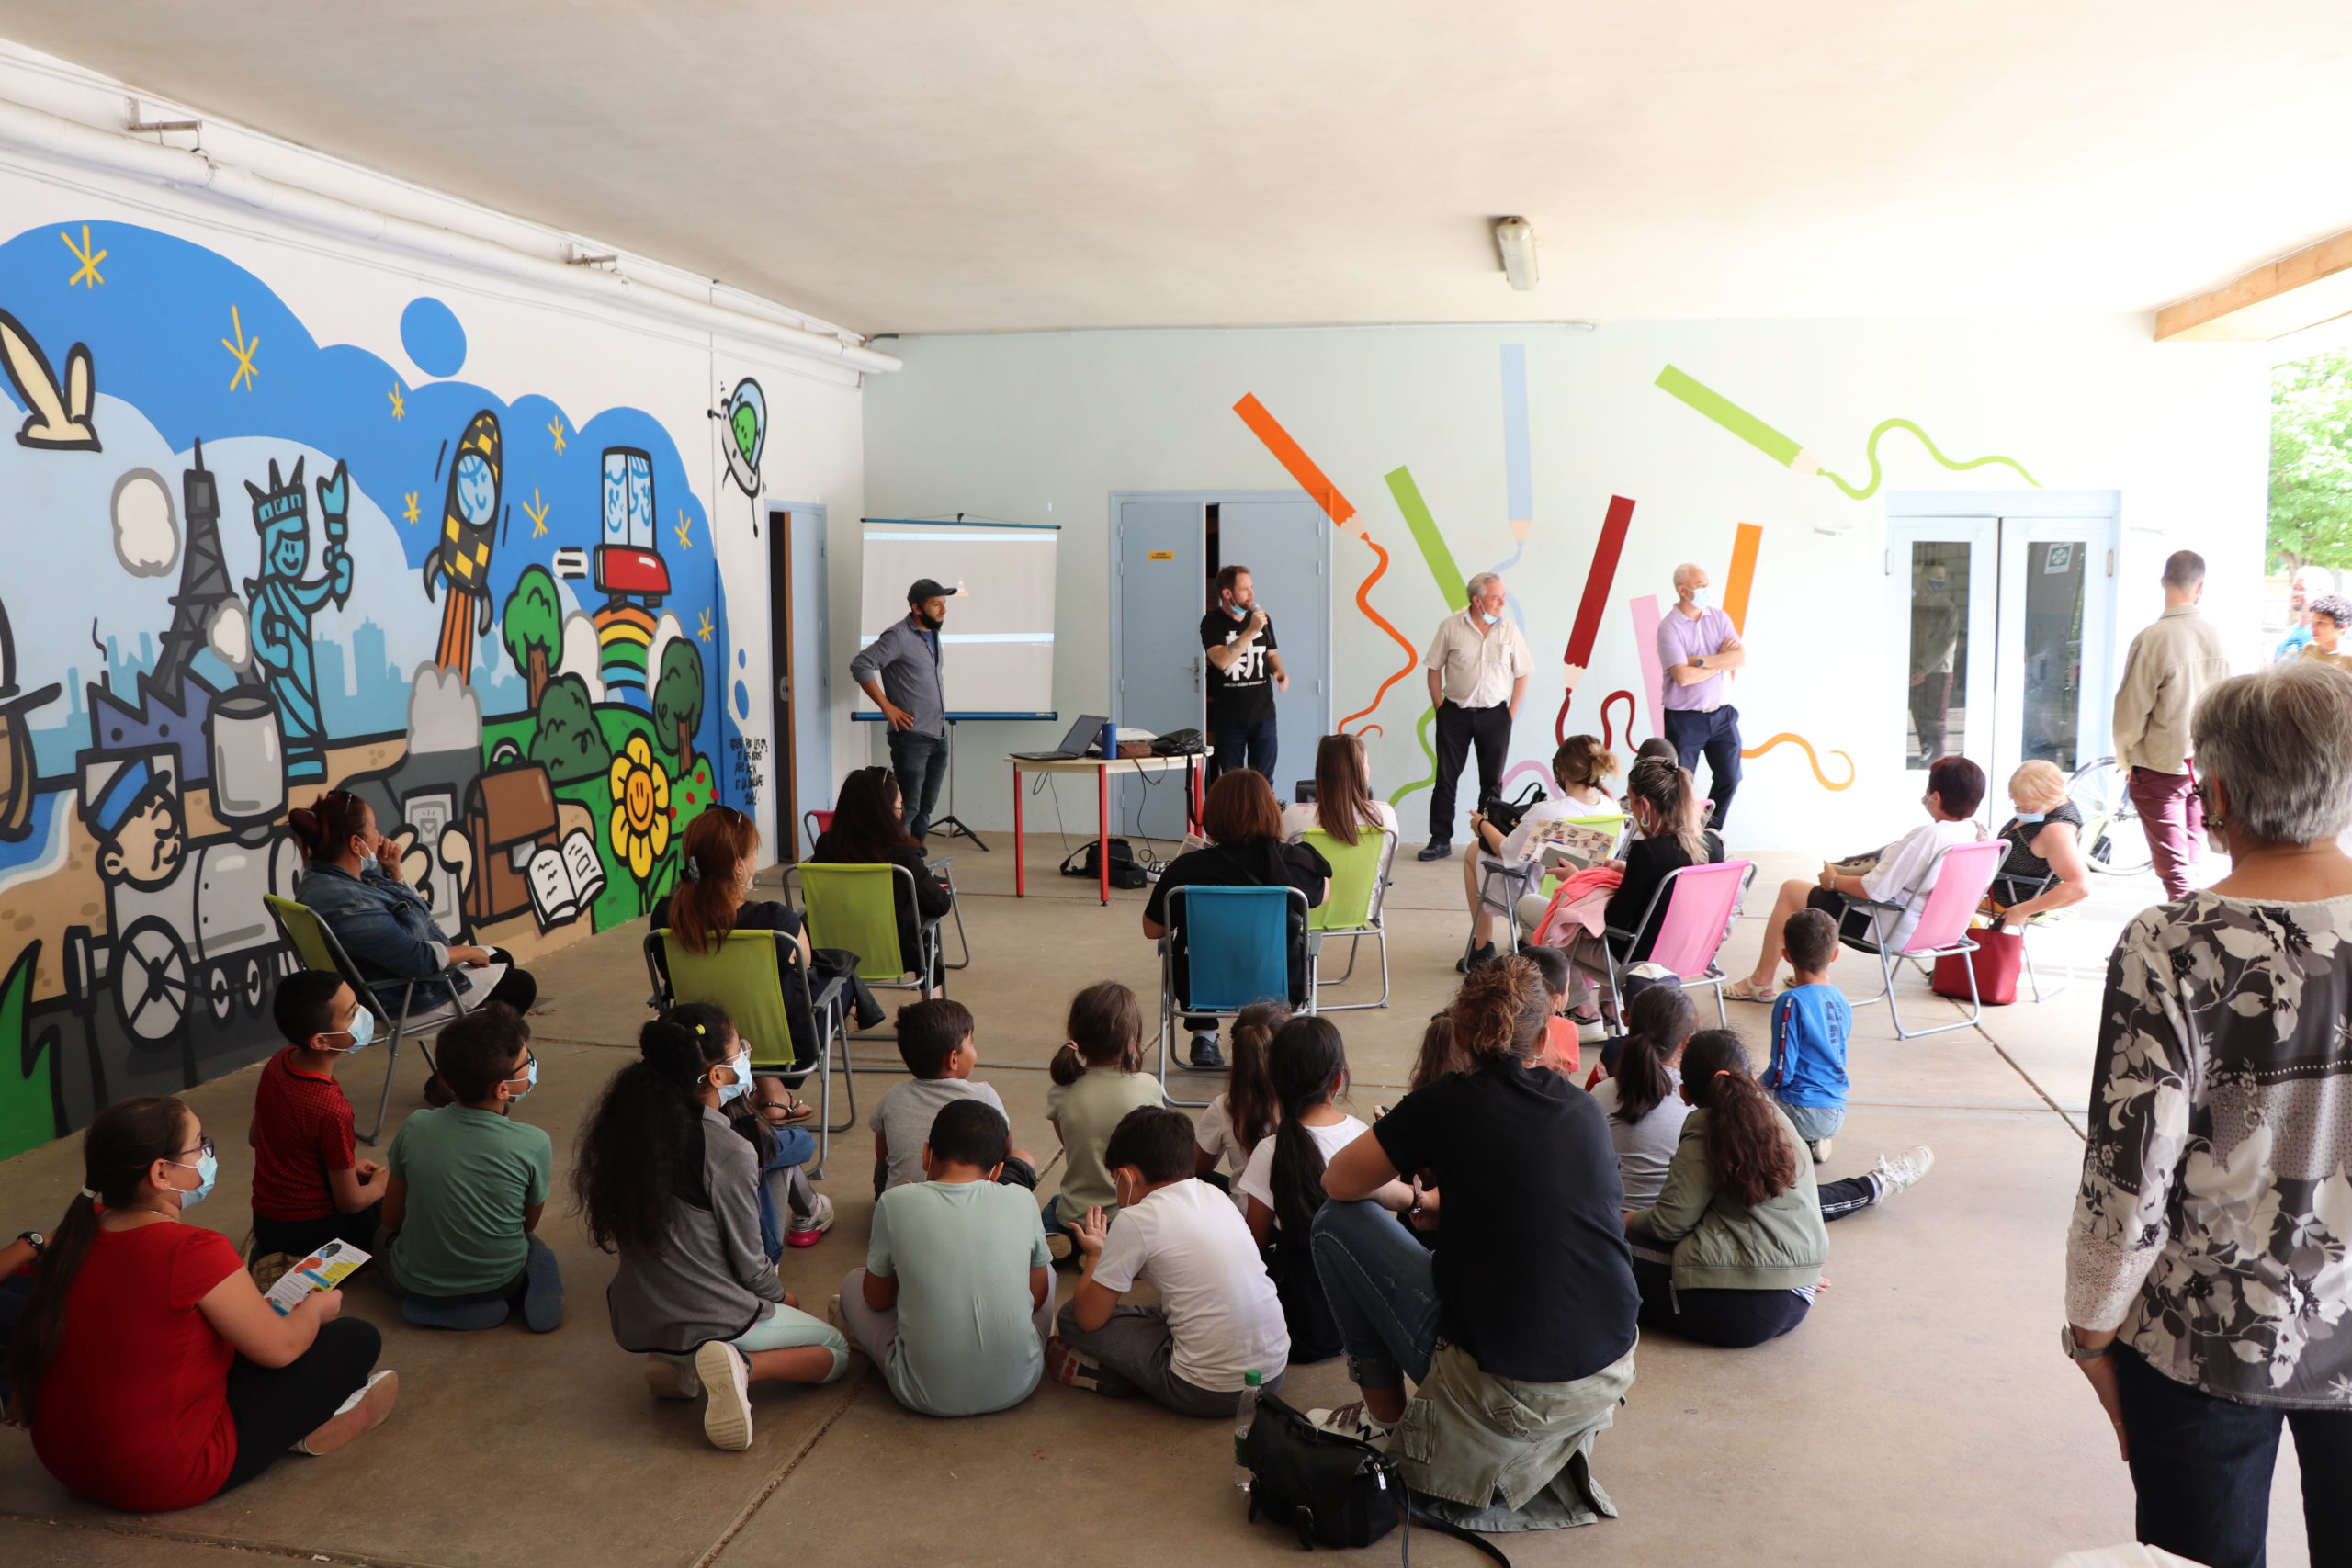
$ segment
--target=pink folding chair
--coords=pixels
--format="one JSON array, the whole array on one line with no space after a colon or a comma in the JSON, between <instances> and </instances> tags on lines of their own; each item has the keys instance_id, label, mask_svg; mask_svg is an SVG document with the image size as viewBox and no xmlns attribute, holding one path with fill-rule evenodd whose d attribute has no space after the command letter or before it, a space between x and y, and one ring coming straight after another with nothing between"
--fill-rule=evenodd
<instances>
[{"instance_id":1,"label":"pink folding chair","mask_svg":"<svg viewBox=\"0 0 2352 1568\"><path fill-rule=\"evenodd\" d=\"M1888 1002L1899 1041L1973 1026L1982 1019L1982 1000L1976 992L1973 966L1970 966L1971 1014L1957 1022L1919 1030L1905 1030L1893 987L1897 962L1907 959L1927 964L1935 958L1973 953L1977 945L1968 934L1971 920L1986 896L2009 847L2006 840L1993 839L1946 847L1931 863L1920 886L1903 898L1875 901L1848 897L1849 908L1871 911L1870 935L1849 932L1840 921L1840 939L1845 945L1878 955L1884 981L1882 992L1861 1001L1870 1006L1883 998ZM1921 899L1917 921L1898 948L1884 941L1914 903Z\"/></svg>"},{"instance_id":2,"label":"pink folding chair","mask_svg":"<svg viewBox=\"0 0 2352 1568\"><path fill-rule=\"evenodd\" d=\"M1664 899L1664 913L1646 960L1668 968L1687 989L1703 987L1715 988L1722 1024L1728 1028L1728 1016L1721 989L1727 976L1714 964L1756 870L1752 861L1727 861L1723 863L1685 866L1671 873L1657 889L1634 931L1608 930L1601 943L1612 995L1622 995L1617 949L1621 942L1629 955L1637 944L1639 931L1650 930Z\"/></svg>"}]
</instances>

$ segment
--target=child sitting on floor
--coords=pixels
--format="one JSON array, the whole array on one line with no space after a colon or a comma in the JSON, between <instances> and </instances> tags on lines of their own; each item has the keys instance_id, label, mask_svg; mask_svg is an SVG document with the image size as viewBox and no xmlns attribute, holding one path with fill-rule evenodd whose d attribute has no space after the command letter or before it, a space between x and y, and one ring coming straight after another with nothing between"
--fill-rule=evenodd
<instances>
[{"instance_id":1,"label":"child sitting on floor","mask_svg":"<svg viewBox=\"0 0 2352 1568\"><path fill-rule=\"evenodd\" d=\"M613 1335L622 1349L644 1355L648 1390L659 1398L705 1398L705 1436L721 1450L746 1450L753 1436L748 1385L764 1381L824 1384L848 1369L847 1344L836 1331L797 1307L761 1248L758 1156L721 1109L738 1102L753 1080L749 1052L732 1033L679 1024L673 1017L643 1025L639 1060L617 1072L582 1125L573 1177L574 1194L593 1244L619 1257L606 1300Z\"/></svg>"},{"instance_id":2,"label":"child sitting on floor","mask_svg":"<svg viewBox=\"0 0 2352 1568\"><path fill-rule=\"evenodd\" d=\"M1227 1090L1216 1095L1196 1123L1196 1176L1226 1190L1240 1175L1258 1143L1271 1135L1279 1114L1268 1072L1268 1051L1273 1033L1291 1019L1291 1010L1281 1002L1267 1000L1250 1004L1237 1015L1229 1032L1232 1052Z\"/></svg>"},{"instance_id":3,"label":"child sitting on floor","mask_svg":"<svg viewBox=\"0 0 2352 1568\"><path fill-rule=\"evenodd\" d=\"M881 1097L868 1121L876 1140L875 1188L877 1199L888 1189L926 1180L921 1156L940 1111L965 1099L984 1103L1003 1116L1002 1101L994 1088L971 1077L978 1061L973 1014L962 1003L943 998L920 1001L899 1009L896 1023L898 1050L914 1081L894 1086ZM1035 1189L1036 1173L1034 1158L1015 1148L1001 1159L1004 1184Z\"/></svg>"},{"instance_id":4,"label":"child sitting on floor","mask_svg":"<svg viewBox=\"0 0 2352 1568\"><path fill-rule=\"evenodd\" d=\"M555 1255L535 1234L552 1179L552 1144L544 1130L512 1120L511 1108L537 1085L537 1065L524 1018L503 1003L492 1002L445 1025L435 1045L438 1073L456 1100L449 1106L415 1111L405 1122L388 1153L389 1176L375 1257L379 1280L402 1302L403 1316L423 1326L481 1330L501 1324L516 1303L534 1332L552 1332L562 1321L564 1295Z\"/></svg>"},{"instance_id":5,"label":"child sitting on floor","mask_svg":"<svg viewBox=\"0 0 2352 1568\"><path fill-rule=\"evenodd\" d=\"M817 1156L817 1141L807 1126L776 1121L759 1101L773 1081L754 1073L750 1089L727 1100L726 1115L756 1156L760 1235L764 1255L772 1261L780 1258L785 1247L813 1247L834 1224L835 1213L831 1198L815 1190L805 1167ZM694 1002L673 1006L664 1019L704 1039L700 1043L722 1060L748 1053L749 1047L726 1010L713 1003Z\"/></svg>"},{"instance_id":6,"label":"child sitting on floor","mask_svg":"<svg viewBox=\"0 0 2352 1568\"><path fill-rule=\"evenodd\" d=\"M1139 1391L1181 1415L1234 1416L1250 1372L1258 1372L1263 1391L1280 1388L1291 1348L1280 1301L1246 1225L1227 1198L1193 1178L1193 1128L1182 1112L1156 1105L1129 1111L1114 1131L1104 1153L1121 1204L1114 1222L1097 1207L1085 1213L1075 1241L1086 1262L1070 1303L1061 1310L1046 1353L1047 1373L1059 1382L1116 1398ZM1122 1305L1120 1296L1140 1280L1157 1290L1160 1305Z\"/></svg>"},{"instance_id":7,"label":"child sitting on floor","mask_svg":"<svg viewBox=\"0 0 2352 1568\"><path fill-rule=\"evenodd\" d=\"M978 1099L956 1099L941 1108L919 1153L926 1179L887 1190L874 1211L867 1264L845 1277L836 1302L841 1325L882 1371L894 1397L910 1410L949 1418L1003 1410L1027 1398L1039 1382L1056 1299L1045 1237L1026 1194L1009 1190L1000 1178L1008 1159L1009 1126L1001 1113Z\"/></svg>"},{"instance_id":8,"label":"child sitting on floor","mask_svg":"<svg viewBox=\"0 0 2352 1568\"><path fill-rule=\"evenodd\" d=\"M1140 1008L1134 991L1116 981L1101 981L1073 997L1067 1021L1067 1041L1052 1057L1046 1111L1067 1153L1059 1193L1044 1207L1044 1221L1052 1246L1056 1236L1069 1239L1090 1209L1116 1210L1118 1201L1103 1155L1111 1132L1131 1110L1163 1103L1159 1083L1142 1071ZM1067 1239L1056 1247L1057 1256L1068 1256ZM1197 1156L1186 1163L1184 1175L1192 1175Z\"/></svg>"},{"instance_id":9,"label":"child sitting on floor","mask_svg":"<svg viewBox=\"0 0 2352 1568\"><path fill-rule=\"evenodd\" d=\"M1849 1086L1846 1064L1852 1013L1849 1001L1827 979L1827 970L1839 953L1838 923L1825 911L1806 908L1791 914L1784 928L1783 943L1796 982L1774 1002L1770 1022L1770 1063L1761 1081L1789 1115L1817 1164L1830 1158L1833 1136L1842 1128Z\"/></svg>"},{"instance_id":10,"label":"child sitting on floor","mask_svg":"<svg viewBox=\"0 0 2352 1568\"><path fill-rule=\"evenodd\" d=\"M1270 1052L1272 1081L1279 1098L1281 1118L1275 1132L1254 1150L1238 1185L1246 1201L1246 1221L1276 1288L1291 1342L1291 1361L1308 1364L1339 1354L1342 1344L1308 1247L1311 1225L1325 1199L1321 1175L1328 1160L1368 1130L1364 1122L1340 1110L1336 1102L1347 1091L1348 1071L1343 1038L1328 1018L1292 1018L1274 1037ZM1374 1195L1385 1206L1402 1212L1412 1204L1412 1188L1396 1180Z\"/></svg>"},{"instance_id":11,"label":"child sitting on floor","mask_svg":"<svg viewBox=\"0 0 2352 1568\"><path fill-rule=\"evenodd\" d=\"M375 1018L343 980L332 972L302 970L281 979L274 998L274 1019L288 1044L263 1065L248 1137L254 1153L252 1201L254 1238L250 1265L257 1284L266 1290L292 1265L331 1239L372 1251L385 1189L385 1167L356 1158L354 1110L334 1076L339 1056L365 1048L373 1037Z\"/></svg>"}]
</instances>

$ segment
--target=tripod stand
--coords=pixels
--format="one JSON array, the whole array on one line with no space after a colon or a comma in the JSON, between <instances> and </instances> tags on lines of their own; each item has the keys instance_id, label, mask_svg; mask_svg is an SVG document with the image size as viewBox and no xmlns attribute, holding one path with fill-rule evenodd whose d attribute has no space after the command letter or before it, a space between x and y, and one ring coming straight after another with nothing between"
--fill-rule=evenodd
<instances>
[{"instance_id":1,"label":"tripod stand","mask_svg":"<svg viewBox=\"0 0 2352 1568\"><path fill-rule=\"evenodd\" d=\"M976 832L955 815L955 795L954 730L956 720L950 718L946 721L949 728L947 768L947 811L930 825L932 830L951 838L958 837L967 839L985 853L990 849Z\"/></svg>"}]
</instances>

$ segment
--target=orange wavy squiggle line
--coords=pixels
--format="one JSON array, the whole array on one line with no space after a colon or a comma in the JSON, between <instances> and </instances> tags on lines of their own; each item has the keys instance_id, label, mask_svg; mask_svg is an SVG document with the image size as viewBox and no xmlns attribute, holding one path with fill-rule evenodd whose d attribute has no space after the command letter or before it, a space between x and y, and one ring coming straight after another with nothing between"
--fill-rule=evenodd
<instances>
[{"instance_id":1,"label":"orange wavy squiggle line","mask_svg":"<svg viewBox=\"0 0 2352 1568\"><path fill-rule=\"evenodd\" d=\"M1843 783L1833 781L1824 773L1811 743L1803 737L1792 732L1781 732L1770 738L1758 746L1741 750L1742 758L1754 759L1784 743L1793 743L1803 749L1816 780L1825 789L1841 791L1851 787L1858 776L1851 755L1841 750L1831 750L1829 756L1845 759L1849 773Z\"/></svg>"},{"instance_id":2,"label":"orange wavy squiggle line","mask_svg":"<svg viewBox=\"0 0 2352 1568\"><path fill-rule=\"evenodd\" d=\"M1410 675L1419 661L1419 649L1400 634L1396 627L1369 604L1368 592L1388 569L1390 554L1363 529L1357 535L1378 557L1375 568L1359 585L1354 599L1361 612L1384 630L1406 651L1405 662L1382 683L1366 707L1338 721L1334 728L1344 733L1346 724L1374 713L1392 687ZM1379 726L1369 726L1358 735L1361 739L1379 731Z\"/></svg>"},{"instance_id":3,"label":"orange wavy squiggle line","mask_svg":"<svg viewBox=\"0 0 2352 1568\"><path fill-rule=\"evenodd\" d=\"M1373 737L1385 733L1384 727L1377 724L1373 724L1366 726L1358 732L1358 739L1367 740Z\"/></svg>"}]
</instances>

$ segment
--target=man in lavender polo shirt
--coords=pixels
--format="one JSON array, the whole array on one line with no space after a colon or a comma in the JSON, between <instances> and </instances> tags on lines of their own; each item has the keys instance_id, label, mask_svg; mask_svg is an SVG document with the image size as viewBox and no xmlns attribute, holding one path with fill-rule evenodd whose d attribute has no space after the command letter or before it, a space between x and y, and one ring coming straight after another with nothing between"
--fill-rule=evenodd
<instances>
[{"instance_id":1,"label":"man in lavender polo shirt","mask_svg":"<svg viewBox=\"0 0 2352 1568\"><path fill-rule=\"evenodd\" d=\"M1741 746L1736 708L1730 704L1732 672L1746 666L1745 649L1725 612L1710 604L1708 574L1699 565L1685 563L1673 573L1678 602L1662 618L1657 632L1657 651L1663 672L1662 708L1666 739L1675 747L1681 767L1694 770L1703 751L1710 770L1709 796L1713 804L1712 828L1722 832L1741 776Z\"/></svg>"}]
</instances>

